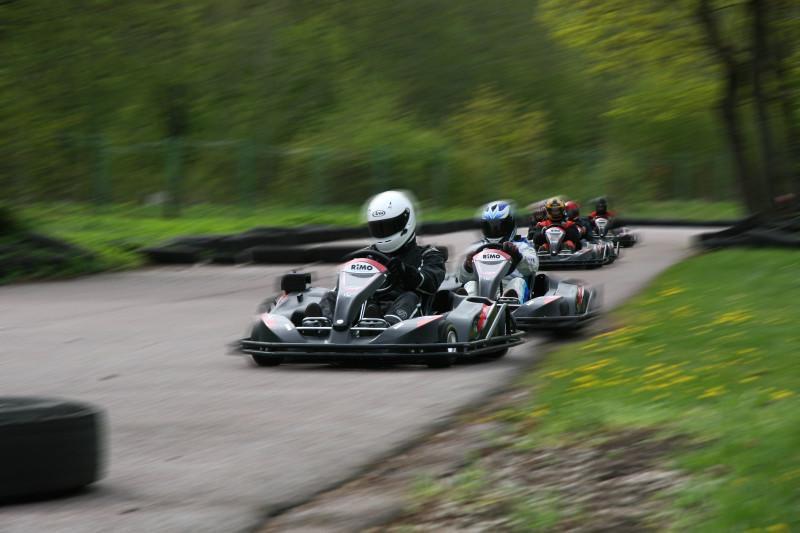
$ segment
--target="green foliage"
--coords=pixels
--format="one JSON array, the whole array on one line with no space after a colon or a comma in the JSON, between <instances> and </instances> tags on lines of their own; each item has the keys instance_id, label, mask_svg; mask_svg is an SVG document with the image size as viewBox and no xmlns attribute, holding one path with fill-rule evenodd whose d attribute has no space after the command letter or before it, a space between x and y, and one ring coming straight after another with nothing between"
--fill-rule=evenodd
<instances>
[{"instance_id":1,"label":"green foliage","mask_svg":"<svg viewBox=\"0 0 800 533\"><path fill-rule=\"evenodd\" d=\"M702 445L683 451L676 458L677 465L693 474L679 491L674 526L680 530L724 531L783 526L787 531L800 525L796 511L800 497L800 456L797 452L797 429L800 423L800 380L796 372L797 322L800 318L800 302L787 296L800 287L795 276L800 260L796 251L721 251L694 258L670 269L652 287L618 312L616 319L626 326L557 352L525 380L536 388L535 400L509 413L507 417L529 434L530 441L583 439L593 431L656 427L666 434L687 435Z\"/></svg>"},{"instance_id":2,"label":"green foliage","mask_svg":"<svg viewBox=\"0 0 800 533\"><path fill-rule=\"evenodd\" d=\"M717 79L713 66L696 52L697 31L687 23L684 3L563 2L518 0L443 2L428 0L359 2L211 2L151 1L60 5L10 1L2 4L4 59L0 68L0 185L15 201L48 200L139 202L152 193L171 190L184 202L296 202L298 187L307 192L307 203L359 203L381 186L404 186L439 204L473 205L498 195L518 197L524 204L548 188L580 195L611 179L614 189L628 192L631 178L640 181L631 197L691 197L702 191L703 178L724 152L708 110ZM662 171L675 158L691 160L690 187L672 185L679 171ZM714 199L725 198L729 187L710 187ZM180 152L171 152L169 137L182 137ZM181 161L180 172L169 170L176 157ZM599 12L608 6L621 8L610 15ZM609 175L618 169L636 177ZM722 171L718 183L730 183Z\"/></svg>"}]
</instances>

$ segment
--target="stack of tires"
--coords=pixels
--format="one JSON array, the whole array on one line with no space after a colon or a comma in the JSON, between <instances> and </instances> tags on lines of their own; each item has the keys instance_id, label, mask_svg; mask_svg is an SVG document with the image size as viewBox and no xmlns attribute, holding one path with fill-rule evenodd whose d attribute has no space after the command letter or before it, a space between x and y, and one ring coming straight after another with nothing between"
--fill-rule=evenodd
<instances>
[{"instance_id":1,"label":"stack of tires","mask_svg":"<svg viewBox=\"0 0 800 533\"><path fill-rule=\"evenodd\" d=\"M51 398L27 397L0 397L0 503L8 503L56 496L76 491L100 479L104 473L106 444L105 415L101 409L85 403Z\"/></svg>"}]
</instances>

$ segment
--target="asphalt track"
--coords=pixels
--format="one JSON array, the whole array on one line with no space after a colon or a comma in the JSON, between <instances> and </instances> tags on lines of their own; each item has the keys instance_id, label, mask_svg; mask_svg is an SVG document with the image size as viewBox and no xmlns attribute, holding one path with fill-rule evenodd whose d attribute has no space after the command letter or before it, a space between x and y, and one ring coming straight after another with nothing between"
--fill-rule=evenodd
<instances>
[{"instance_id":1,"label":"asphalt track","mask_svg":"<svg viewBox=\"0 0 800 533\"><path fill-rule=\"evenodd\" d=\"M111 455L108 476L91 490L65 499L0 507L0 532L138 532L147 531L212 532L249 530L257 526L269 510L299 500L348 477L509 380L538 354L536 335L500 361L435 370L413 367L387 369L338 369L320 366L256 368L243 358L226 356L226 344L244 333L258 302L273 293L276 280L288 267L200 267L157 268L57 282L0 287L0 395L50 395L91 401L107 408L110 417ZM633 294L659 272L689 253L689 239L697 230L642 228L643 242L609 268L565 274L603 285L605 307L612 307ZM459 251L475 237L469 232L429 238ZM312 267L321 283L330 283L335 267Z\"/></svg>"}]
</instances>

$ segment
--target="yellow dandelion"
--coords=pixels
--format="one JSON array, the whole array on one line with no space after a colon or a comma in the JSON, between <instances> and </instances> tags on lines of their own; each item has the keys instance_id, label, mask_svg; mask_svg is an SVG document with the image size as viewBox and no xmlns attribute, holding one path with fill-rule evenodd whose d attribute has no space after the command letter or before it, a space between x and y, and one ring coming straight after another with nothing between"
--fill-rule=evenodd
<instances>
[{"instance_id":1,"label":"yellow dandelion","mask_svg":"<svg viewBox=\"0 0 800 533\"><path fill-rule=\"evenodd\" d=\"M732 311L719 315L712 321L712 325L739 324L749 321L753 319L753 315L747 311L741 310L735 310L737 311Z\"/></svg>"},{"instance_id":2,"label":"yellow dandelion","mask_svg":"<svg viewBox=\"0 0 800 533\"><path fill-rule=\"evenodd\" d=\"M711 398L719 396L726 392L725 386L718 386L712 388L706 389L698 398L700 399Z\"/></svg>"},{"instance_id":3,"label":"yellow dandelion","mask_svg":"<svg viewBox=\"0 0 800 533\"><path fill-rule=\"evenodd\" d=\"M554 378L558 379L566 377L572 374L574 371L567 369L563 369L561 370L557 370L548 372L544 374L544 377Z\"/></svg>"},{"instance_id":4,"label":"yellow dandelion","mask_svg":"<svg viewBox=\"0 0 800 533\"><path fill-rule=\"evenodd\" d=\"M534 410L531 414L531 416L536 417L542 417L548 414L550 411L549 407L545 406L542 406Z\"/></svg>"},{"instance_id":5,"label":"yellow dandelion","mask_svg":"<svg viewBox=\"0 0 800 533\"><path fill-rule=\"evenodd\" d=\"M670 311L670 315L674 317L690 317L696 315L696 310L692 308L692 307L688 305L684 305L676 308Z\"/></svg>"},{"instance_id":6,"label":"yellow dandelion","mask_svg":"<svg viewBox=\"0 0 800 533\"><path fill-rule=\"evenodd\" d=\"M680 287L673 287L662 290L658 294L659 296L664 297L668 297L676 295L685 292L685 289L684 289Z\"/></svg>"},{"instance_id":7,"label":"yellow dandelion","mask_svg":"<svg viewBox=\"0 0 800 533\"><path fill-rule=\"evenodd\" d=\"M758 379L759 379L759 376L748 376L739 380L739 383L746 384L744 383L749 383Z\"/></svg>"},{"instance_id":8,"label":"yellow dandelion","mask_svg":"<svg viewBox=\"0 0 800 533\"><path fill-rule=\"evenodd\" d=\"M799 468L787 472L780 475L779 479L783 481L789 481L796 478L800 477L800 468Z\"/></svg>"},{"instance_id":9,"label":"yellow dandelion","mask_svg":"<svg viewBox=\"0 0 800 533\"><path fill-rule=\"evenodd\" d=\"M767 533L787 533L791 530L788 525L784 523L780 523L778 524L771 525L766 528Z\"/></svg>"},{"instance_id":10,"label":"yellow dandelion","mask_svg":"<svg viewBox=\"0 0 800 533\"><path fill-rule=\"evenodd\" d=\"M615 360L612 358L606 358L599 361L578 367L578 371L586 373L593 372L597 370L601 369L611 364Z\"/></svg>"},{"instance_id":11,"label":"yellow dandelion","mask_svg":"<svg viewBox=\"0 0 800 533\"><path fill-rule=\"evenodd\" d=\"M794 392L786 390L778 390L770 393L770 398L775 401L785 399L794 396Z\"/></svg>"}]
</instances>

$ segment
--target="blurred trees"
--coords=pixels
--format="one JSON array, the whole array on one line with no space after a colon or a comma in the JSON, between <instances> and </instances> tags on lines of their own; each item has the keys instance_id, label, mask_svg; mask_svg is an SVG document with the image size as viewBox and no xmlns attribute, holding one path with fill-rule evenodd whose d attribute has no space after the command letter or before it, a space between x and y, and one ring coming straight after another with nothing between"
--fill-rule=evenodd
<instances>
[{"instance_id":1,"label":"blurred trees","mask_svg":"<svg viewBox=\"0 0 800 533\"><path fill-rule=\"evenodd\" d=\"M630 116L656 124L665 124L676 118L693 122L692 115L707 109L715 109L734 164L740 196L750 211L768 209L775 194L793 191L800 194L800 143L797 109L800 104L800 61L800 4L791 0L690 0L629 2L625 0L580 0L573 2L543 0L543 17L561 42L584 51L592 57L595 70L623 76L642 75L629 91L618 98L610 114L621 117Z\"/></svg>"},{"instance_id":2,"label":"blurred trees","mask_svg":"<svg viewBox=\"0 0 800 533\"><path fill-rule=\"evenodd\" d=\"M619 0L560 2L556 0L441 1L229 0L172 0L43 2L0 2L0 137L0 185L15 197L83 199L102 190L104 199L129 200L170 188L165 173L180 181L173 189L188 200L296 199L300 189L311 202L360 202L366 194L386 186L408 187L440 203L475 203L499 195L528 200L563 191L585 197L605 192L627 199L705 196L723 198L732 182L727 169L732 161L749 184L759 176L781 193L797 173L798 49L797 6L790 0L717 2L696 0L630 2ZM744 148L729 155L730 133L714 116L726 68L701 21L706 4L728 47L734 47L738 77L736 106Z\"/></svg>"}]
</instances>

